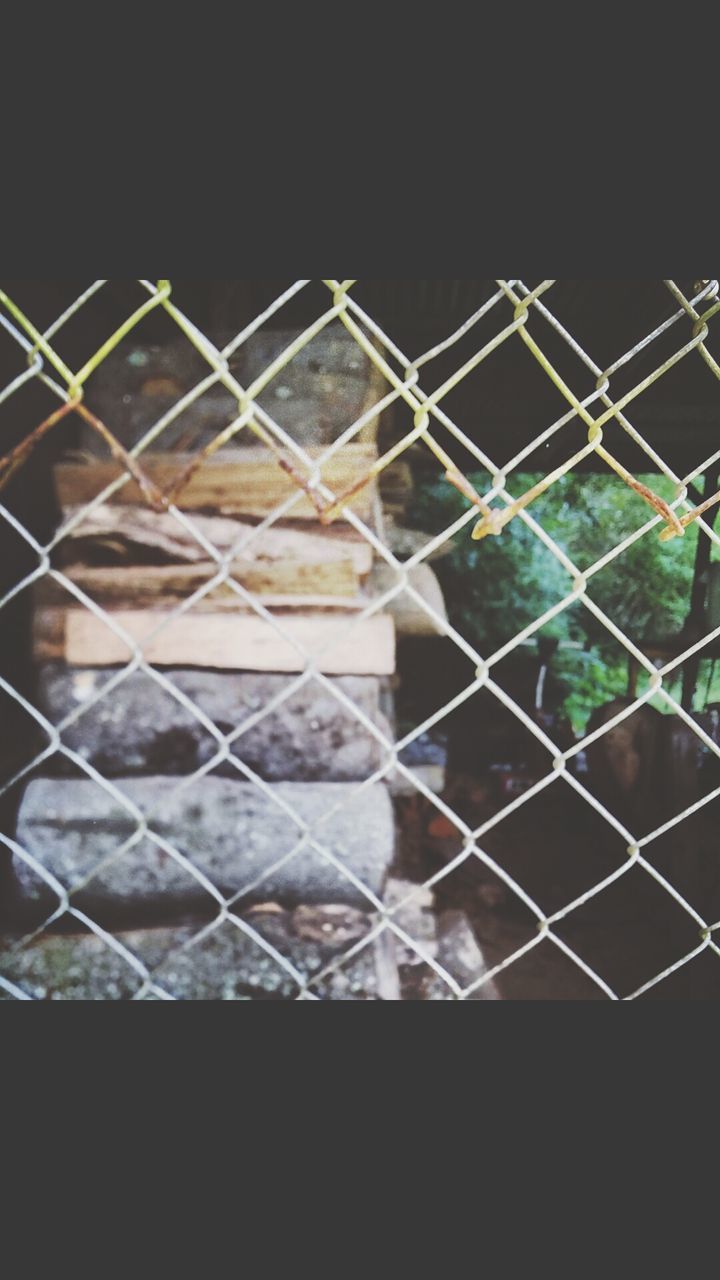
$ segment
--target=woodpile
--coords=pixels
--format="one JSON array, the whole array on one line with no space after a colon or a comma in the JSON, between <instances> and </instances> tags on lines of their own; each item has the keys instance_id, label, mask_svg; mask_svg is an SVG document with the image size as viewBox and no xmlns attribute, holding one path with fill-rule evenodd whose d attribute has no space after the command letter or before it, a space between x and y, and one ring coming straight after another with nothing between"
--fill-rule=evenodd
<instances>
[{"instance_id":1,"label":"woodpile","mask_svg":"<svg viewBox=\"0 0 720 1280\"><path fill-rule=\"evenodd\" d=\"M408 581L421 603L404 593L365 618L364 611L393 587L393 577L343 513L330 527L321 525L316 507L269 448L237 440L192 470L190 459L238 410L224 388L216 386L205 403L187 409L168 437L169 449L141 454L143 472L166 494L183 474L190 476L172 511L153 512L120 464L99 456L91 433L83 455L58 464L54 479L67 533L59 543L54 568L35 588L34 654L38 667L38 706L60 732L66 748L26 790L18 821L18 839L39 865L101 923L132 940L134 953L153 955L164 934L180 936L191 914L199 930L219 907L207 884L230 900L243 920L259 910L281 913L285 935L305 908L321 912L327 954L340 947L348 911L372 921L373 897L381 900L394 854L394 821L387 785L376 781L358 795L356 787L387 765L386 742L392 737L390 683L396 667L396 632L435 633L445 618L442 594L428 565L413 570ZM335 329L264 390L261 405L317 462L340 433L385 394L371 361ZM107 362L96 378L94 410L105 415L125 447L131 448L199 374L191 359L186 370L180 349L137 349ZM320 468L319 481L335 494L354 487L376 460L378 420L370 415L358 440L343 444ZM19 897L28 919L43 919L57 904L57 894L26 864L18 864ZM385 944L367 952L374 972L350 998L397 998ZM260 336L242 353L246 382L287 346L288 335ZM409 467L401 463L383 478L391 521L401 519L413 484ZM380 493L376 482L358 487L346 507L379 534ZM151 834L133 844L136 821L117 798L84 777L79 760L109 780L134 814L142 812ZM203 962L204 981L187 985L187 999L223 988L208 952ZM73 938L45 943L43 965L66 953ZM78 950L97 966L97 942L77 937ZM269 976L257 994L271 999L275 989ZM96 500L120 477L125 482L100 504ZM123 674L134 657L148 666ZM303 846L304 823L318 836ZM346 998L336 981L327 998ZM123 999L124 978L111 977ZM436 621L421 606L427 598Z\"/></svg>"}]
</instances>

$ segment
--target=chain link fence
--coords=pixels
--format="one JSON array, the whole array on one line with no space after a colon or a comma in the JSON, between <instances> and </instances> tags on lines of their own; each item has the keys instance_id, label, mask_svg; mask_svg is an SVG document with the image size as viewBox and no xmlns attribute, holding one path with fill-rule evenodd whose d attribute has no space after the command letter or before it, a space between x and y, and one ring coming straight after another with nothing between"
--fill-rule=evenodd
<instances>
[{"instance_id":1,"label":"chain link fence","mask_svg":"<svg viewBox=\"0 0 720 1280\"><path fill-rule=\"evenodd\" d=\"M282 327L284 310L314 283L297 280L222 346L175 303L172 281L133 281L139 304L77 371L63 359L63 334L114 283L99 280L85 290L43 331L10 293L0 288L0 338L17 356L18 370L0 390L0 405L21 404L28 387L42 387L53 403L48 414L0 457L0 519L34 556L35 566L15 580L0 600L2 610L40 587L94 618L107 646L104 682L89 684L78 703L57 721L14 683L0 676L5 698L37 728L43 746L1 780L0 794L21 796L60 766L81 784L83 827L74 866L43 853L17 830L0 834L14 882L42 884L32 922L10 910L0 957L0 993L8 999L48 999L47 970L34 965L42 947L61 940L65 967L50 985L55 998L75 998L75 948L92 946L92 967L111 974L100 998L182 999L179 971L191 974L214 956L224 975L217 994L251 997L269 965L281 999L337 999L364 986L359 967L372 956L374 997L398 999L397 958L430 974L435 998L466 999L498 994L513 968L557 952L584 976L597 998L634 999L651 992L702 955L720 955L712 905L683 890L683 875L659 869L651 856L656 843L696 817L720 796L719 785L643 833L589 783L579 763L652 702L682 723L700 750L720 759L717 736L670 688L677 673L720 639L720 626L708 627L663 662L653 657L593 597L593 579L643 538L671 543L696 526L700 545L719 546L712 520L720 494L694 492L696 478L717 473L720 447L683 475L676 474L633 420L637 400L686 361L696 363L698 379L720 379L708 342L712 318L720 312L718 281L698 281L692 290L665 281L671 311L605 369L553 313L553 281L499 280L474 313L417 358L399 348L388 326L362 304L358 281L323 280L327 305L246 383L238 375L238 357L256 336ZM553 557L568 579L565 596L522 627L493 652L481 652L419 585L415 574L446 546L512 537L517 522ZM506 690L497 668L573 607L587 610L634 665L633 694L570 744L556 741L546 722ZM362 671L332 656L371 643L367 624L388 618L401 596L473 665L474 681L405 734L392 731L392 717L377 716L343 678ZM412 749L480 691L530 735L545 763L531 784L474 825L412 762ZM102 513L115 512L117 533L130 509L195 550L194 561L213 566L138 637L123 613L92 591L92 577L71 572L59 553ZM324 600L336 629L309 645L285 600L266 595L235 569L270 532L297 528L300 509L308 530L338 532L384 567L383 587L361 596L345 611ZM174 670L195 663L159 659L162 639L185 618L191 626L221 593L227 615L258 620L260 647L277 637L286 681L239 721L209 714ZM243 757L243 741L304 690L320 690L373 746L375 765L309 810L298 791ZM199 725L213 746L194 770L170 779L163 796L126 784L81 747L83 719L103 708L111 718L133 679L142 675ZM621 863L553 911L491 849L491 836L551 791L558 805L583 806L623 844ZM638 873L652 881L682 915L693 940L633 989L620 990L568 940L567 925L592 902ZM322 334L339 328L356 346L373 391L361 414L313 448L269 412L267 395ZM472 422L456 421L447 409L450 395L507 347L520 347L564 402L563 412L507 459L500 432L490 452L478 444ZM117 353L129 350L155 312L205 370L134 442L123 436L121 402L113 419L93 398L94 377ZM533 920L526 939L495 962L480 951L474 968L445 964L443 947L427 932L423 904L462 868L485 868ZM239 782L259 797L247 810L289 832L278 857L248 865L233 893L212 862L174 836L167 809L220 775L225 789ZM389 894L385 877L348 858L336 824L343 818L374 841L373 797L389 786L391 793L418 797L430 816L451 824L459 846L441 867L413 882L399 873ZM636 495L639 526L591 564L579 567L542 524L541 499L587 462ZM116 467L93 497L64 507L59 527L47 542L34 536L2 491L19 485L34 454L73 420L94 457ZM172 935L129 927L86 905L100 879L112 898L113 868L148 849L208 900L205 920L182 912ZM282 485L231 541L216 539L188 496L203 475L249 441L271 459ZM392 468L420 451L430 469L463 499L463 514L405 555L389 537L381 494ZM295 904L296 938L306 910L306 941L333 932L333 954L316 948L310 966L280 927L277 885L285 872L309 856L334 887ZM231 422L208 426L194 448L183 435L176 470L168 477L154 461L180 420L186 421L220 389L236 406ZM675 495L665 498L620 461L614 441L623 436L644 458L643 470L665 478ZM581 397L558 369L558 345L570 351L593 388ZM562 460L526 488L519 481L540 449L551 444ZM215 800L213 841L238 820L224 789ZM243 985L233 984L231 938L240 940L253 958ZM659 340L672 351L629 385L635 359L649 357ZM115 842L93 843L110 805ZM346 472L347 449L375 439ZM402 428L374 438L373 426L391 419ZM457 351L457 365L435 386L440 357L445 371ZM489 477L484 489L470 479L477 471ZM199 655L197 666L217 666L212 656ZM71 647L54 654L73 662ZM313 917L318 901L331 911ZM159 392L172 397L172 379ZM318 728L307 720L308 741ZM467 354L477 332L484 338Z\"/></svg>"}]
</instances>

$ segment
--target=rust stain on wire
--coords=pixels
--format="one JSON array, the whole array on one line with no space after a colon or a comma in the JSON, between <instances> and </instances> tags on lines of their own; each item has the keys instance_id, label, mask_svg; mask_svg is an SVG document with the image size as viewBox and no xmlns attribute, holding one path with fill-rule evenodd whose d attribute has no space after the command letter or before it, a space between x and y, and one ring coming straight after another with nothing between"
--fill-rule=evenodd
<instances>
[{"instance_id":1,"label":"rust stain on wire","mask_svg":"<svg viewBox=\"0 0 720 1280\"><path fill-rule=\"evenodd\" d=\"M147 477L138 463L126 450L102 421L88 410L81 400L71 400L50 415L7 455L0 460L0 492L4 489L16 472L25 464L33 450L45 436L71 414L76 413L102 438L109 447L113 457L126 469L136 482L146 500L153 510L160 512L167 510L168 500L159 488Z\"/></svg>"},{"instance_id":2,"label":"rust stain on wire","mask_svg":"<svg viewBox=\"0 0 720 1280\"><path fill-rule=\"evenodd\" d=\"M221 433L193 458L170 487L164 491L148 477L139 463L124 447L105 424L79 398L68 402L49 416L0 461L0 493L26 462L37 445L70 414L76 413L103 439L115 459L134 479L149 507L159 513L178 503L191 480L203 466L226 442L226 432ZM254 424L257 432L274 455L278 465L311 502L322 524L330 526L352 499L383 472L388 462L381 458L362 476L330 501L323 499L286 450L282 449L267 431L258 424ZM492 507L483 499L462 471L451 463L443 476L459 493L481 511L482 518L473 530L472 538L479 540L490 534L496 536L526 508L554 484L559 475L546 477L506 508ZM720 491L688 514L680 518L664 499L634 477L598 444L597 449L623 482L641 497L666 523L660 537L664 542L683 535L687 527L720 501ZM571 459L562 469L563 474L571 471L576 459Z\"/></svg>"}]
</instances>

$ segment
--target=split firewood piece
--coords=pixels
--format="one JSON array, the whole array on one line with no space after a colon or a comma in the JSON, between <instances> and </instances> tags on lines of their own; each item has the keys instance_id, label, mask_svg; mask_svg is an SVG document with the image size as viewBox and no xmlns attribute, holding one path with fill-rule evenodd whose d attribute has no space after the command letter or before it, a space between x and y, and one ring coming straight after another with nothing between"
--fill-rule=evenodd
<instances>
[{"instance_id":1,"label":"split firewood piece","mask_svg":"<svg viewBox=\"0 0 720 1280\"><path fill-rule=\"evenodd\" d=\"M183 491L176 497L176 506L185 511L209 511L224 515L266 517L292 497L299 495L289 514L298 519L318 519L318 504L299 488L294 476L281 466L271 451L261 446L243 449L223 449L194 470L195 455L158 453L141 455L143 475L164 494L170 494L184 476ZM94 461L61 463L54 469L58 500L62 507L90 503L124 472L118 462ZM351 444L343 447L322 466L321 481L335 495L361 484L377 459L377 449L369 444ZM371 517L375 490L374 483L363 484L346 507L365 521ZM143 500L137 483L131 479L113 495L113 504L136 505ZM310 473L298 461L293 465L306 482ZM312 460L322 457L323 449L308 449L307 453ZM318 494L318 502L324 506L327 502Z\"/></svg>"},{"instance_id":2,"label":"split firewood piece","mask_svg":"<svg viewBox=\"0 0 720 1280\"><path fill-rule=\"evenodd\" d=\"M208 552L196 536L171 514L156 514L143 507L102 505L87 513L80 506L67 506L63 513L69 525L83 512L82 521L72 527L59 544L59 559L62 564L81 562L86 564L201 563L208 561ZM279 563L311 566L350 562L355 574L362 578L370 571L373 555L371 546L353 530L339 526L327 529L306 524L299 528L276 525L256 533L252 524L225 517L193 513L191 519L194 529L223 556L239 546L238 558L252 564Z\"/></svg>"},{"instance_id":3,"label":"split firewood piece","mask_svg":"<svg viewBox=\"0 0 720 1280\"><path fill-rule=\"evenodd\" d=\"M97 603L107 608L169 607L190 597L220 573L217 563L203 562L197 564L89 567L77 564L67 566L63 571L65 576ZM233 581L254 595L261 597L264 604L290 601L304 607L350 606L359 596L360 582L351 560L336 560L317 564L292 561L256 561L236 560L227 571ZM45 577L36 586L37 605L71 604L68 589L52 577ZM225 581L212 588L197 607L216 608L219 601L242 609L244 602L229 582Z\"/></svg>"},{"instance_id":4,"label":"split firewood piece","mask_svg":"<svg viewBox=\"0 0 720 1280\"><path fill-rule=\"evenodd\" d=\"M282 634L268 621L249 612L202 613L197 610L178 616L167 610L117 610L107 616L141 647L145 660L156 667L196 667L221 670L284 672L304 672L308 660L316 660L323 675L392 675L395 670L395 630L392 618L385 614L357 620L350 630L348 614L287 612L276 615ZM79 667L122 666L132 658L132 648L105 621L86 608L37 608L34 618L34 655L37 662L60 661Z\"/></svg>"}]
</instances>

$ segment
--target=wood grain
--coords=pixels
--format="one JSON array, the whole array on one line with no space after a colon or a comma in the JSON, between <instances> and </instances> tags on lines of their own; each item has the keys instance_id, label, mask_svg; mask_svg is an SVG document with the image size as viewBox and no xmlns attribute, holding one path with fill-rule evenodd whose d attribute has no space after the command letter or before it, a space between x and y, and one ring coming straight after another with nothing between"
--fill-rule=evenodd
<instances>
[{"instance_id":1,"label":"wood grain","mask_svg":"<svg viewBox=\"0 0 720 1280\"><path fill-rule=\"evenodd\" d=\"M145 660L156 666L198 667L221 670L281 672L302 672L308 660L317 658L320 671L326 675L349 674L388 675L395 671L395 633L393 619L383 614L351 623L347 615L282 613L275 615L284 635L280 635L270 623L252 614L224 613L192 614L178 617L164 610L119 610L107 615L141 646ZM34 654L36 662L63 661L74 667L100 667L124 665L133 656L130 647L102 620L84 608L37 608L34 621ZM162 632L148 639L165 622Z\"/></svg>"},{"instance_id":2,"label":"wood grain","mask_svg":"<svg viewBox=\"0 0 720 1280\"><path fill-rule=\"evenodd\" d=\"M208 562L208 552L193 532L189 530L172 514L157 514L145 507L101 505L87 514L63 538L57 551L62 564L172 564ZM238 559L256 564L286 562L311 565L350 560L356 576L363 577L370 572L374 554L368 542L346 524L326 527L305 522L301 525L279 524L260 530L250 523L231 518L192 513L191 522L198 535L224 555L239 545ZM71 504L62 512L67 522L73 521L85 509Z\"/></svg>"},{"instance_id":3,"label":"wood grain","mask_svg":"<svg viewBox=\"0 0 720 1280\"><path fill-rule=\"evenodd\" d=\"M97 603L107 608L170 607L188 598L218 574L218 564L208 562L189 565L88 567L83 565L69 565L63 571L65 576ZM339 560L316 564L289 561L259 562L238 560L231 564L230 573L235 582L253 594L262 597L266 607L270 597L288 598L298 604L307 599L309 608L320 599L340 606L359 597L360 582L350 560ZM72 604L68 589L51 577L45 577L36 585L35 598L38 606ZM202 601L205 608L221 599L242 608L242 599L230 584L224 583L215 587Z\"/></svg>"},{"instance_id":4,"label":"wood grain","mask_svg":"<svg viewBox=\"0 0 720 1280\"><path fill-rule=\"evenodd\" d=\"M184 511L208 510L216 513L263 517L274 511L291 496L299 495L292 509L292 518L317 520L318 513L313 504L281 466L270 450L257 446L240 450L226 449L203 464L191 477L176 505ZM124 472L115 461L92 461L80 463L60 463L54 470L57 498L62 507L89 503ZM353 444L345 446L322 467L322 480L333 493L341 493L361 479L377 458L377 449L369 444ZM192 459L192 455L161 453L141 455L139 462L147 477L164 492L170 491ZM348 508L365 520L371 516L375 485L371 483L360 490L348 504ZM130 479L113 497L113 504L142 504L142 497L136 483ZM325 450L308 449L307 454L314 459L321 457Z\"/></svg>"}]
</instances>

